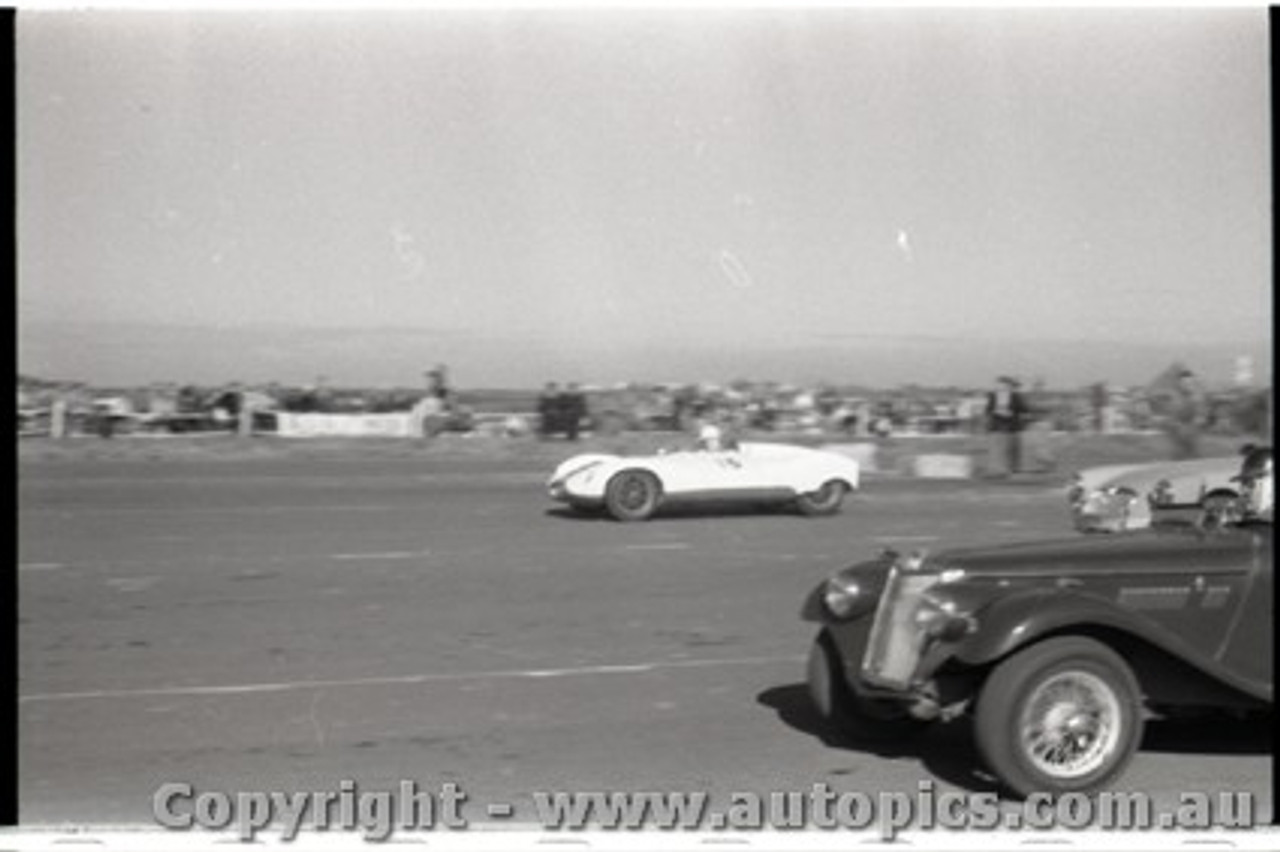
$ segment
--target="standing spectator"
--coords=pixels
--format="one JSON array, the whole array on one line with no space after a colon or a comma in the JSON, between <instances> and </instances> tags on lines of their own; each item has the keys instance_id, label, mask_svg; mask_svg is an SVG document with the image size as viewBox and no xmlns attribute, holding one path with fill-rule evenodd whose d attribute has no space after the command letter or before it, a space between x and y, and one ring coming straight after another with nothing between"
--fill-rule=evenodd
<instances>
[{"instance_id":1,"label":"standing spectator","mask_svg":"<svg viewBox=\"0 0 1280 852\"><path fill-rule=\"evenodd\" d=\"M322 374L317 376L312 391L312 398L314 402L314 411L320 413L328 413L334 411L334 393L328 382L328 377Z\"/></svg>"},{"instance_id":2,"label":"standing spectator","mask_svg":"<svg viewBox=\"0 0 1280 852\"><path fill-rule=\"evenodd\" d=\"M858 414L849 401L840 401L831 414L831 421L837 431L847 436L855 436L859 423Z\"/></svg>"},{"instance_id":3,"label":"standing spectator","mask_svg":"<svg viewBox=\"0 0 1280 852\"><path fill-rule=\"evenodd\" d=\"M563 427L567 438L571 441L577 441L582 420L587 414L586 398L576 383L569 383L559 398L560 402L560 411L563 418Z\"/></svg>"},{"instance_id":4,"label":"standing spectator","mask_svg":"<svg viewBox=\"0 0 1280 852\"><path fill-rule=\"evenodd\" d=\"M219 395L214 404L213 415L216 422L222 427L235 432L238 428L243 399L242 389L239 383L232 383L229 388Z\"/></svg>"},{"instance_id":5,"label":"standing spectator","mask_svg":"<svg viewBox=\"0 0 1280 852\"><path fill-rule=\"evenodd\" d=\"M452 392L448 384L447 375L447 367L443 364L437 364L434 368L426 372L428 379L428 393L440 401L442 407L447 410L451 408Z\"/></svg>"},{"instance_id":6,"label":"standing spectator","mask_svg":"<svg viewBox=\"0 0 1280 852\"><path fill-rule=\"evenodd\" d=\"M694 418L693 408L696 394L690 386L681 386L676 388L671 397L671 427L676 430L683 431L691 428Z\"/></svg>"},{"instance_id":7,"label":"standing spectator","mask_svg":"<svg viewBox=\"0 0 1280 852\"><path fill-rule=\"evenodd\" d=\"M447 428L453 408L452 392L447 383L447 367L443 364L438 364L433 368L423 372L427 382L426 393L411 409L415 430L424 437L431 438L440 434Z\"/></svg>"},{"instance_id":8,"label":"standing spectator","mask_svg":"<svg viewBox=\"0 0 1280 852\"><path fill-rule=\"evenodd\" d=\"M429 438L437 436L444 428L444 412L438 397L428 393L421 398L411 409L411 415L415 431L423 437Z\"/></svg>"},{"instance_id":9,"label":"standing spectator","mask_svg":"<svg viewBox=\"0 0 1280 852\"><path fill-rule=\"evenodd\" d=\"M1056 459L1052 445L1051 401L1043 379L1037 377L1029 393L1024 399L1024 410L1022 434L1019 438L1019 464L1033 471L1041 472L1050 471L1056 468Z\"/></svg>"},{"instance_id":10,"label":"standing spectator","mask_svg":"<svg viewBox=\"0 0 1280 852\"><path fill-rule=\"evenodd\" d=\"M1092 411L1093 431L1097 433L1104 433L1110 431L1109 423L1110 392L1106 381L1100 381L1090 386L1090 403Z\"/></svg>"},{"instance_id":11,"label":"standing spectator","mask_svg":"<svg viewBox=\"0 0 1280 852\"><path fill-rule=\"evenodd\" d=\"M449 393L446 381L443 364L423 372L426 379L426 391L411 410L415 430L424 437L432 438L444 431Z\"/></svg>"},{"instance_id":12,"label":"standing spectator","mask_svg":"<svg viewBox=\"0 0 1280 852\"><path fill-rule=\"evenodd\" d=\"M178 413L187 414L199 413L203 407L202 393L195 386L185 385L178 390L175 402L175 406Z\"/></svg>"},{"instance_id":13,"label":"standing spectator","mask_svg":"<svg viewBox=\"0 0 1280 852\"><path fill-rule=\"evenodd\" d=\"M1175 461L1199 457L1199 443L1200 433L1205 423L1207 409L1205 393L1191 370L1182 367L1178 372L1170 394L1168 415L1165 419L1165 429L1172 446L1172 454Z\"/></svg>"},{"instance_id":14,"label":"standing spectator","mask_svg":"<svg viewBox=\"0 0 1280 852\"><path fill-rule=\"evenodd\" d=\"M51 437L59 439L66 437L67 433L68 413L68 403L65 395L60 390L53 400L50 407L51 425Z\"/></svg>"},{"instance_id":15,"label":"standing spectator","mask_svg":"<svg viewBox=\"0 0 1280 852\"><path fill-rule=\"evenodd\" d=\"M560 430L560 408L559 389L556 382L547 382L537 401L537 411L539 418L539 436L544 439L550 437Z\"/></svg>"},{"instance_id":16,"label":"standing spectator","mask_svg":"<svg viewBox=\"0 0 1280 852\"><path fill-rule=\"evenodd\" d=\"M108 397L101 397L94 401L94 407L96 414L96 430L99 436L106 439L112 438L116 431L129 419L132 412L132 406L125 397L117 395Z\"/></svg>"},{"instance_id":17,"label":"standing spectator","mask_svg":"<svg viewBox=\"0 0 1280 852\"><path fill-rule=\"evenodd\" d=\"M989 474L993 476L1006 476L1019 471L1021 464L1020 433L1024 427L1027 414L1026 403L1019 389L1020 383L1012 377L1002 375L997 381L997 388L989 393L987 403L987 420L988 432L992 437L989 460Z\"/></svg>"}]
</instances>

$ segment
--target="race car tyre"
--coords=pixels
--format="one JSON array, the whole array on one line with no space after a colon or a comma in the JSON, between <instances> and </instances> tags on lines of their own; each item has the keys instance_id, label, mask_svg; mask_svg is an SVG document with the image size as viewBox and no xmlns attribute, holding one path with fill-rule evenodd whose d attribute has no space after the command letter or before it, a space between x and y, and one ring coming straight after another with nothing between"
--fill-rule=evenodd
<instances>
[{"instance_id":1,"label":"race car tyre","mask_svg":"<svg viewBox=\"0 0 1280 852\"><path fill-rule=\"evenodd\" d=\"M857 695L849 686L844 677L840 657L830 633L824 629L815 639L808 656L806 678L809 694L814 708L823 720L839 727L842 732L858 740L883 742L901 740L923 729L929 723L911 717L905 707L894 703L873 701Z\"/></svg>"},{"instance_id":2,"label":"race car tyre","mask_svg":"<svg viewBox=\"0 0 1280 852\"><path fill-rule=\"evenodd\" d=\"M605 501L609 513L617 520L627 522L644 520L649 518L657 508L661 494L660 484L654 474L641 470L626 470L613 475L606 488Z\"/></svg>"},{"instance_id":3,"label":"race car tyre","mask_svg":"<svg viewBox=\"0 0 1280 852\"><path fill-rule=\"evenodd\" d=\"M1023 799L1034 792L1055 794L1093 791L1103 787L1124 771L1141 741L1143 726L1140 689L1136 677L1123 659L1106 645L1091 638L1070 636L1047 639L1007 658L994 669L979 694L975 712L975 735L978 751L990 771L1014 795Z\"/></svg>"},{"instance_id":4,"label":"race car tyre","mask_svg":"<svg viewBox=\"0 0 1280 852\"><path fill-rule=\"evenodd\" d=\"M818 490L798 495L796 499L796 504L801 513L807 516L822 516L836 514L840 510L846 491L846 484L838 480L830 480L823 484Z\"/></svg>"}]
</instances>

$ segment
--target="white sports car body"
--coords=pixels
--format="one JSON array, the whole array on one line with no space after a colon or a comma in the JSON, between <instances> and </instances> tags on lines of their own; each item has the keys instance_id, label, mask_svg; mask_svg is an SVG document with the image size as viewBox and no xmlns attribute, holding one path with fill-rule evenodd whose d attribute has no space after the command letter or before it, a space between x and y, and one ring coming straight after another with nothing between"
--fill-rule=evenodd
<instances>
[{"instance_id":1,"label":"white sports car body","mask_svg":"<svg viewBox=\"0 0 1280 852\"><path fill-rule=\"evenodd\" d=\"M550 496L577 508L603 508L619 520L643 520L663 505L701 501L767 502L794 503L804 514L819 515L837 513L846 492L860 486L860 470L856 460L830 452L780 444L748 442L727 450L684 450L648 456L631 457L601 454L580 454L559 465L546 485Z\"/></svg>"},{"instance_id":2,"label":"white sports car body","mask_svg":"<svg viewBox=\"0 0 1280 852\"><path fill-rule=\"evenodd\" d=\"M1238 496L1238 484L1232 480L1241 468L1238 455L1171 462L1101 466L1075 473L1068 494L1074 528L1085 532L1118 532L1149 527L1151 523L1151 504L1197 505L1229 511Z\"/></svg>"}]
</instances>

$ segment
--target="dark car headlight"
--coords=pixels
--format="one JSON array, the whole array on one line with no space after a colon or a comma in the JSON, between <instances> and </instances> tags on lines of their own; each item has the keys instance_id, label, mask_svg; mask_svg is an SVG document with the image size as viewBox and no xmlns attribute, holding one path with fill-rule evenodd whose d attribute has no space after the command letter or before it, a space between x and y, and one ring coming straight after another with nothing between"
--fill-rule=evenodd
<instances>
[{"instance_id":1,"label":"dark car headlight","mask_svg":"<svg viewBox=\"0 0 1280 852\"><path fill-rule=\"evenodd\" d=\"M870 609L874 601L868 601L868 597L857 581L849 578L843 578L837 575L828 579L824 586L822 598L825 606L832 614L839 618L848 618L855 614L859 607L859 603L866 603L865 609Z\"/></svg>"}]
</instances>

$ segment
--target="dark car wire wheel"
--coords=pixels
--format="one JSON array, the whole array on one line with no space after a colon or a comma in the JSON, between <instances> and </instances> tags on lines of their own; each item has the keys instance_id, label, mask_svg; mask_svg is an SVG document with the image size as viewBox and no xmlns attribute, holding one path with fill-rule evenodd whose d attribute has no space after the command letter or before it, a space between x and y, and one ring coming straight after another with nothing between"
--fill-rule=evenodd
<instances>
[{"instance_id":1,"label":"dark car wire wheel","mask_svg":"<svg viewBox=\"0 0 1280 852\"><path fill-rule=\"evenodd\" d=\"M834 514L839 511L847 489L846 483L838 480L828 480L818 490L797 495L796 504L802 514L809 516L821 516Z\"/></svg>"},{"instance_id":2,"label":"dark car wire wheel","mask_svg":"<svg viewBox=\"0 0 1280 852\"><path fill-rule=\"evenodd\" d=\"M1023 798L1034 792L1060 793L1097 790L1124 771L1141 741L1143 722L1140 688L1133 673L1121 657L1101 642L1085 637L1051 638L1012 655L995 668L979 695L975 713L975 732L978 749L989 769L1013 793Z\"/></svg>"},{"instance_id":3,"label":"dark car wire wheel","mask_svg":"<svg viewBox=\"0 0 1280 852\"><path fill-rule=\"evenodd\" d=\"M869 741L887 741L900 740L920 730L927 724L910 716L905 707L895 703L871 700L858 695L849 686L845 679L841 659L834 640L826 629L816 637L811 647L807 662L806 679L811 702L820 717L854 739Z\"/></svg>"},{"instance_id":4,"label":"dark car wire wheel","mask_svg":"<svg viewBox=\"0 0 1280 852\"><path fill-rule=\"evenodd\" d=\"M657 477L647 471L637 470L626 470L613 475L606 488L605 503L610 514L619 521L636 521L648 519L657 508L661 495L661 487Z\"/></svg>"}]
</instances>

